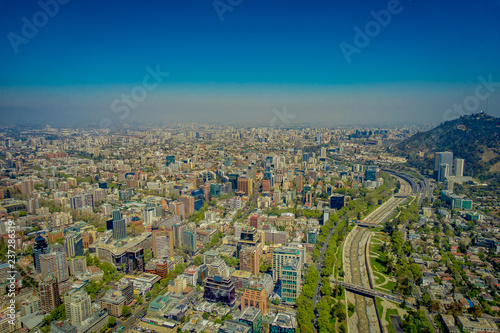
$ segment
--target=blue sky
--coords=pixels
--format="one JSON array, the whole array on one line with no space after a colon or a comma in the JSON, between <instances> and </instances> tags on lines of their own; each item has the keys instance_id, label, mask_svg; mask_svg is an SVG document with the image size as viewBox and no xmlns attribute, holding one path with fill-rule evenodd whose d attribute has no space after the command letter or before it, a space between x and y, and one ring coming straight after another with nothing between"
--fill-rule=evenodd
<instances>
[{"instance_id":1,"label":"blue sky","mask_svg":"<svg viewBox=\"0 0 500 333\"><path fill-rule=\"evenodd\" d=\"M43 22L42 6L36 1L0 0L0 114L6 122L29 118L42 122L99 122L105 113L115 123L144 120L233 122L242 121L266 123L272 109L285 107L297 116L294 121L322 121L330 123L421 122L441 122L445 111L474 94L481 76L500 83L500 0L460 1L445 0L438 3L422 0L360 1L297 0L279 1L224 0L216 1L194 0L133 2L82 0L60 1L57 13ZM109 106L143 82L148 66L170 73L121 120ZM368 45L361 47L347 61L339 45L345 43L355 47L355 26L362 31L375 20L371 12L386 11L390 8L398 8L390 17L390 22L373 33ZM500 116L500 86L495 86L488 99L488 113ZM40 19L38 31L27 38L23 34L23 17L30 23ZM478 107L470 108L479 111L487 102L481 99ZM227 11L219 15L213 3ZM24 42L16 45L15 38Z\"/></svg>"}]
</instances>

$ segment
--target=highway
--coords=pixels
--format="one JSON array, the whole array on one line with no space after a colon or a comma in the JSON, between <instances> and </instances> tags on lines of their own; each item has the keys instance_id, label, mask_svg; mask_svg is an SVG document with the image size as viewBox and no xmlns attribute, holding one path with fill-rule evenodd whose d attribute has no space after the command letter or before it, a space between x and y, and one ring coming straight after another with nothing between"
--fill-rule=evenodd
<instances>
[{"instance_id":1,"label":"highway","mask_svg":"<svg viewBox=\"0 0 500 333\"><path fill-rule=\"evenodd\" d=\"M351 285L361 286L365 289L371 289L368 274L368 269L365 262L365 249L369 236L370 231L366 228L355 227L351 232L346 241L343 255L345 275L345 282ZM352 333L376 333L380 332L379 323L376 310L376 305L373 297L369 297L363 296L358 293L354 293L346 289L346 301L355 305L355 311L354 315L348 318L348 331Z\"/></svg>"},{"instance_id":2,"label":"highway","mask_svg":"<svg viewBox=\"0 0 500 333\"><path fill-rule=\"evenodd\" d=\"M345 275L346 297L347 301L354 304L356 309L355 314L348 318L348 331L361 333L368 332L373 333L381 331L381 322L377 311L374 296L380 296L377 291L373 291L370 279L370 261L366 251L369 251L369 236L371 232L368 228L355 227L351 232L346 239L344 248L343 259ZM401 185L399 192L366 217L362 222L367 222L373 224L381 224L386 222L394 213L398 205L404 203L410 195L421 188L418 182L416 182L408 176L393 172L388 173L398 180ZM383 297L392 297L392 295L382 296Z\"/></svg>"},{"instance_id":3,"label":"highway","mask_svg":"<svg viewBox=\"0 0 500 333\"><path fill-rule=\"evenodd\" d=\"M406 201L408 196L412 194L412 185L402 178L392 175L399 181L401 185L400 191L396 195L392 197L362 220L362 222L366 222L378 224L384 223L391 217L398 205L402 204Z\"/></svg>"}]
</instances>

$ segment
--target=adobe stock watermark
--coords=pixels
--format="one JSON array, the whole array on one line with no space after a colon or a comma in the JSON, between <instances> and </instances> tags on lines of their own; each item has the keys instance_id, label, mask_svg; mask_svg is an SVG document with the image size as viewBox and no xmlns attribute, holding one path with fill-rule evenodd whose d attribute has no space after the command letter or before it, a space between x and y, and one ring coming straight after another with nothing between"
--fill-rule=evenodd
<instances>
[{"instance_id":1,"label":"adobe stock watermark","mask_svg":"<svg viewBox=\"0 0 500 333\"><path fill-rule=\"evenodd\" d=\"M399 0L389 0L386 9L383 9L377 12L373 10L369 12L374 19L366 23L363 31L360 27L356 26L353 29L355 33L353 44L350 44L342 41L339 46L348 64L352 62L351 58L353 54L360 54L362 49L366 48L371 43L372 39L376 37L381 33L382 29L387 27L392 22L392 17L401 13L404 9Z\"/></svg>"},{"instance_id":2,"label":"adobe stock watermark","mask_svg":"<svg viewBox=\"0 0 500 333\"><path fill-rule=\"evenodd\" d=\"M447 121L455 119L467 114L471 114L478 110L480 105L480 101L485 101L495 92L496 88L500 87L500 82L494 82L491 74L490 73L487 79L482 76L478 76L479 83L476 87L473 95L466 96L461 104L454 104L453 107L446 110L443 115L443 120Z\"/></svg>"},{"instance_id":3,"label":"adobe stock watermark","mask_svg":"<svg viewBox=\"0 0 500 333\"><path fill-rule=\"evenodd\" d=\"M38 0L38 5L41 9L33 14L31 20L24 16L21 19L23 24L21 28L21 35L11 32L7 33L7 38L16 54L19 53L19 46L22 44L28 44L31 39L35 38L41 28L45 27L48 23L50 18L54 18L59 12L60 6L69 3L71 0Z\"/></svg>"},{"instance_id":4,"label":"adobe stock watermark","mask_svg":"<svg viewBox=\"0 0 500 333\"><path fill-rule=\"evenodd\" d=\"M282 125L278 127L289 125L290 121L296 117L296 115L290 114L287 113L287 110L285 105L282 112L275 108L271 111L273 112L275 116L271 119L269 123L271 127L275 127L278 120L281 124Z\"/></svg>"},{"instance_id":5,"label":"adobe stock watermark","mask_svg":"<svg viewBox=\"0 0 500 333\"><path fill-rule=\"evenodd\" d=\"M224 15L227 11L231 12L233 11L235 7L239 6L243 1L244 0L214 0L212 4L221 22L225 21L224 20Z\"/></svg>"},{"instance_id":6,"label":"adobe stock watermark","mask_svg":"<svg viewBox=\"0 0 500 333\"><path fill-rule=\"evenodd\" d=\"M120 114L119 119L123 121L130 115L130 109L136 109L140 103L144 101L147 97L149 92L157 88L170 73L161 71L158 63L154 69L148 66L145 69L147 73L143 78L142 82L143 83L132 88L129 94L121 94L119 98L114 99L111 103L110 107L112 112ZM98 125L102 129L111 129L114 127L111 119L107 118L103 118Z\"/></svg>"}]
</instances>

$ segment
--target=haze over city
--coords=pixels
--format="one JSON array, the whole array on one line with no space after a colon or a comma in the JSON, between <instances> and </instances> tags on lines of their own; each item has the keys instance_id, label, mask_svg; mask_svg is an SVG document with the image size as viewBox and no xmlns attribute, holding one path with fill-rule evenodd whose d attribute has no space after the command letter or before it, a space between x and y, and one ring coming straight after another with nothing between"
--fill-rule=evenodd
<instances>
[{"instance_id":1,"label":"haze over city","mask_svg":"<svg viewBox=\"0 0 500 333\"><path fill-rule=\"evenodd\" d=\"M269 124L273 109L286 109L295 123L312 122L371 124L378 123L437 123L488 108L489 114L498 115L500 70L497 59L500 52L500 7L497 0L479 1L270 1L234 1L229 4L223 1L147 1L140 4L128 2L62 1L58 8L48 6L49 15L37 15L44 9L34 1L24 2L0 1L0 31L3 38L0 44L0 114L6 123L98 123L105 117L118 124L130 122L206 121L224 123ZM138 102L124 121L122 112L112 112L111 103L144 82L148 66L168 74ZM480 77L491 83L488 99L470 101L470 107L451 113L447 110L463 103L483 83Z\"/></svg>"}]
</instances>

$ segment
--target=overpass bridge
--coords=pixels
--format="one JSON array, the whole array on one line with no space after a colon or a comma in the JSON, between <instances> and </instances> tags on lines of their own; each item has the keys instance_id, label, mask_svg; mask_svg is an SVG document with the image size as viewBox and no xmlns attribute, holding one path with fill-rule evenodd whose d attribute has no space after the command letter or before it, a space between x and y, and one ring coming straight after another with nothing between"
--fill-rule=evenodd
<instances>
[{"instance_id":1,"label":"overpass bridge","mask_svg":"<svg viewBox=\"0 0 500 333\"><path fill-rule=\"evenodd\" d=\"M385 298L396 303L400 304L404 301L397 296L393 294L379 291L361 286L333 279L331 281L342 286L347 290L354 293L367 297L378 297ZM406 302L407 306L414 309L413 305Z\"/></svg>"}]
</instances>

